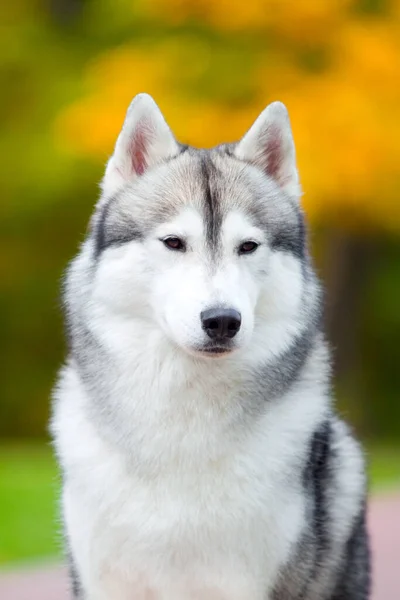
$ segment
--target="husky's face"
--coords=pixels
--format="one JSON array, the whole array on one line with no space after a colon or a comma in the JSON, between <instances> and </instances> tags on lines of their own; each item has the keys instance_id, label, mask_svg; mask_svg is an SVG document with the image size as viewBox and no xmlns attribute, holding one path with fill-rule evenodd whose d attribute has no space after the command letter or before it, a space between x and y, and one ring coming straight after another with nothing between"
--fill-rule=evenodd
<instances>
[{"instance_id":1,"label":"husky's face","mask_svg":"<svg viewBox=\"0 0 400 600\"><path fill-rule=\"evenodd\" d=\"M280 103L269 105L238 145L206 151L183 147L177 143L153 100L148 95L140 95L132 103L113 155L108 164L103 184L103 194L92 221L92 234L97 264L93 298L106 311L128 321L138 319L148 323L150 333L154 326L176 345L193 355L220 356L250 344L255 338L255 324L260 321L271 326L263 329L260 335L277 334L280 320L288 322L298 314L301 300L304 245L303 221L298 203L299 190L292 137L286 110Z\"/></svg>"}]
</instances>

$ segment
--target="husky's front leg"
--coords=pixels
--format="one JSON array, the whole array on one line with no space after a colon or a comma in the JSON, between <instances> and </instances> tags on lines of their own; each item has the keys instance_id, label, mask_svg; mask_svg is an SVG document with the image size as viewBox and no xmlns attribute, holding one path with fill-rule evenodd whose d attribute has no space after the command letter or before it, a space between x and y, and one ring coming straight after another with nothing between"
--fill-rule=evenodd
<instances>
[{"instance_id":1,"label":"husky's front leg","mask_svg":"<svg viewBox=\"0 0 400 600\"><path fill-rule=\"evenodd\" d=\"M96 518L94 507L90 510L86 495L79 496L76 487L68 481L64 483L62 498L62 509L66 541L69 578L69 586L73 600L111 600L104 595L101 584L101 575L97 566L99 546L94 537Z\"/></svg>"},{"instance_id":2,"label":"husky's front leg","mask_svg":"<svg viewBox=\"0 0 400 600\"><path fill-rule=\"evenodd\" d=\"M70 550L67 557L68 564L69 586L70 593L73 600L109 600L102 595L99 589L96 589L97 586L94 577L92 581L92 578L86 574L86 584L84 589L82 574L79 571L75 560Z\"/></svg>"},{"instance_id":3,"label":"husky's front leg","mask_svg":"<svg viewBox=\"0 0 400 600\"><path fill-rule=\"evenodd\" d=\"M93 538L93 531L86 530L86 536L82 535L82 529L75 529L70 521L68 521L69 534L67 538L67 544L71 549L68 554L68 561L71 596L75 600L156 600L156 596L138 576L127 577L126 573L112 567L107 561L103 562L100 556L99 540ZM105 553L101 552L101 557Z\"/></svg>"}]
</instances>

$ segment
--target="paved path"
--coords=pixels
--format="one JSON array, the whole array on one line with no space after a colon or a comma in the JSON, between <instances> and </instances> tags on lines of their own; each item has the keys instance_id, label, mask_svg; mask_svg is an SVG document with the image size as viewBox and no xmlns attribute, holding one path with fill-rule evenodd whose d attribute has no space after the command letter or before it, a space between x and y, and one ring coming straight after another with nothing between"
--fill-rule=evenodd
<instances>
[{"instance_id":1,"label":"paved path","mask_svg":"<svg viewBox=\"0 0 400 600\"><path fill-rule=\"evenodd\" d=\"M372 600L400 600L400 495L390 495L376 499L371 502L369 517L369 527L372 539L374 588ZM70 600L65 570L61 568L53 568L46 570L29 571L22 573L18 572L0 576L0 600Z\"/></svg>"}]
</instances>

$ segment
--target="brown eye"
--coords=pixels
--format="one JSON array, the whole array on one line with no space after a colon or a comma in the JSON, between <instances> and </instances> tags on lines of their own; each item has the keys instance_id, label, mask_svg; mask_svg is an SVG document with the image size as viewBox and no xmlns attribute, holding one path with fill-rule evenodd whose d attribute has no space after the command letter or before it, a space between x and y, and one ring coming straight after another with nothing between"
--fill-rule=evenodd
<instances>
[{"instance_id":1,"label":"brown eye","mask_svg":"<svg viewBox=\"0 0 400 600\"><path fill-rule=\"evenodd\" d=\"M255 242L251 241L246 241L239 246L239 254L248 254L252 253L257 249L259 245Z\"/></svg>"},{"instance_id":2,"label":"brown eye","mask_svg":"<svg viewBox=\"0 0 400 600\"><path fill-rule=\"evenodd\" d=\"M180 238L176 237L168 237L162 240L164 244L168 249L178 251L185 251L185 245L183 241Z\"/></svg>"}]
</instances>

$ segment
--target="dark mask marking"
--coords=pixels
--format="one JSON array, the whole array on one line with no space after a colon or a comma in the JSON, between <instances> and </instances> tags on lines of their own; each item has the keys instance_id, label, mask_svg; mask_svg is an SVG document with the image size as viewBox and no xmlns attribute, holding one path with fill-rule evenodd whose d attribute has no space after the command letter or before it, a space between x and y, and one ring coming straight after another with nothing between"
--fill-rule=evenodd
<instances>
[{"instance_id":1,"label":"dark mask marking","mask_svg":"<svg viewBox=\"0 0 400 600\"><path fill-rule=\"evenodd\" d=\"M134 240L139 240L143 238L142 233L138 228L136 224L132 222L127 222L118 212L118 207L116 206L118 199L118 195L110 198L102 208L96 224L94 228L95 254L95 258L98 259L101 253L107 248L111 246L118 246ZM116 210L113 219L112 209Z\"/></svg>"},{"instance_id":2,"label":"dark mask marking","mask_svg":"<svg viewBox=\"0 0 400 600\"><path fill-rule=\"evenodd\" d=\"M201 170L202 184L204 192L204 205L206 229L206 240L212 252L216 254L219 244L219 239L222 222L222 215L220 201L220 195L217 188L217 178L220 176L216 167L208 155L205 152L201 157Z\"/></svg>"}]
</instances>

